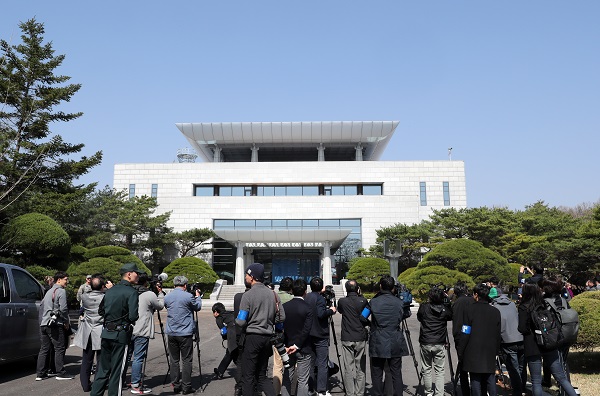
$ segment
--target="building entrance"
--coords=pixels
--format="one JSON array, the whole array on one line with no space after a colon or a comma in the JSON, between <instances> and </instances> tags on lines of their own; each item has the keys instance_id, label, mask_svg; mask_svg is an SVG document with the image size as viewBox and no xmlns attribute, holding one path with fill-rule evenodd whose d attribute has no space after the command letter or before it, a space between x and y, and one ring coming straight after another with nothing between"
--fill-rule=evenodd
<instances>
[{"instance_id":1,"label":"building entrance","mask_svg":"<svg viewBox=\"0 0 600 396\"><path fill-rule=\"evenodd\" d=\"M264 249L254 249L253 253L255 262L265 265L265 271L269 281L275 284L279 284L284 277L290 277L293 279L304 278L308 283L312 277L319 276L321 259L319 251L310 249L290 250L275 249L271 250Z\"/></svg>"}]
</instances>

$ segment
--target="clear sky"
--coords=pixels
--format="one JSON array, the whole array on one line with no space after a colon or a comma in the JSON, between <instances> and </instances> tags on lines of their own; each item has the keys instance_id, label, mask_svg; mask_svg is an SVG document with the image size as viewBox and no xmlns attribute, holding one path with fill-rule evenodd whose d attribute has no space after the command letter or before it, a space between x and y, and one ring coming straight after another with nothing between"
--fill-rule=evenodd
<instances>
[{"instance_id":1,"label":"clear sky","mask_svg":"<svg viewBox=\"0 0 600 396\"><path fill-rule=\"evenodd\" d=\"M20 43L18 23L33 17L46 25L45 39L52 41L56 54L67 55L59 72L84 85L65 109L85 112L81 119L52 128L69 142L86 144L83 155L103 150L104 161L81 180L86 183L97 181L100 186L112 185L114 163L175 162L177 149L189 146L175 122L397 120L401 122L382 159L387 160L446 160L452 146L452 159L466 162L468 207L501 206L519 210L541 199L552 206L572 206L600 201L600 0L457 1L351 1L347 0L259 1L61 1L3 1L0 14L0 36L11 43Z\"/></svg>"}]
</instances>

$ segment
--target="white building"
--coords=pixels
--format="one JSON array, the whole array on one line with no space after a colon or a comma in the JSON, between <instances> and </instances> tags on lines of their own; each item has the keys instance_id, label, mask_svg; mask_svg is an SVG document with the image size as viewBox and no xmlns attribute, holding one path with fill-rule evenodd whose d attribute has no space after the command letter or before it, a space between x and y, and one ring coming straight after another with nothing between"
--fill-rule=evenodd
<instances>
[{"instance_id":1,"label":"white building","mask_svg":"<svg viewBox=\"0 0 600 396\"><path fill-rule=\"evenodd\" d=\"M205 227L213 229L219 237L215 240L212 267L223 278L242 285L244 270L251 262L262 262L276 284L284 276L309 278L319 273L329 285L336 257L352 255L361 247L368 248L376 242L376 230L399 223L413 224L428 218L433 209L466 207L465 169L463 161L378 161L397 127L398 121L381 121L353 122L184 123L177 126L204 162L116 164L114 172L114 189L129 189L130 195L156 196L160 212L172 211L169 225L176 231Z\"/></svg>"}]
</instances>

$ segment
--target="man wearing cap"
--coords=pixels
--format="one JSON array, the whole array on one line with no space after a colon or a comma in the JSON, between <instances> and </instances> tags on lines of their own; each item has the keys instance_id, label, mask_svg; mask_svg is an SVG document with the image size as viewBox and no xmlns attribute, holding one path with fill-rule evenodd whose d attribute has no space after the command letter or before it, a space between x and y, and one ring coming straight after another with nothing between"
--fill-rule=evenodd
<instances>
[{"instance_id":1,"label":"man wearing cap","mask_svg":"<svg viewBox=\"0 0 600 396\"><path fill-rule=\"evenodd\" d=\"M86 280L79 288L76 296L77 300L80 304L81 307L82 305L82 295L86 293L88 293L92 291L91 283L92 277L92 275L86 275Z\"/></svg>"},{"instance_id":2,"label":"man wearing cap","mask_svg":"<svg viewBox=\"0 0 600 396\"><path fill-rule=\"evenodd\" d=\"M122 384L121 378L125 365L127 348L131 338L133 326L138 319L138 292L131 286L137 283L140 271L135 263L127 263L121 267L122 281L107 290L98 310L99 315L105 319L101 337L101 347L102 351L98 368L91 390L91 396L103 395L108 383L108 396L121 396Z\"/></svg>"},{"instance_id":3,"label":"man wearing cap","mask_svg":"<svg viewBox=\"0 0 600 396\"><path fill-rule=\"evenodd\" d=\"M174 393L190 394L196 392L192 387L191 379L193 354L193 335L195 330L194 313L202 308L201 291L196 290L194 295L187 292L188 279L182 275L174 276L174 289L164 297L164 305L167 310L167 319L165 332L168 336L168 346L170 358L170 374ZM180 377L180 359L182 364Z\"/></svg>"},{"instance_id":4,"label":"man wearing cap","mask_svg":"<svg viewBox=\"0 0 600 396\"><path fill-rule=\"evenodd\" d=\"M264 268L262 264L254 263L247 268L244 281L249 290L243 294L240 304L240 308L235 324L241 328L243 341L239 341L242 349L241 358L242 382L242 391L244 396L253 396L255 384L258 392L263 392L268 396L274 396L275 392L271 382L267 381L266 373L269 359L272 353L271 338L274 333L275 323L282 323L285 319L285 312L280 300L276 293L264 285Z\"/></svg>"}]
</instances>

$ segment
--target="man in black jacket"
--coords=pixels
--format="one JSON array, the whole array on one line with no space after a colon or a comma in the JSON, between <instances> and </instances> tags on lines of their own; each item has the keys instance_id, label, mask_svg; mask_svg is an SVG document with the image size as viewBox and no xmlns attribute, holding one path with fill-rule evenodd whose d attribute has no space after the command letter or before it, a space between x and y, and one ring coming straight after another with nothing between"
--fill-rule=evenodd
<instances>
[{"instance_id":1,"label":"man in black jacket","mask_svg":"<svg viewBox=\"0 0 600 396\"><path fill-rule=\"evenodd\" d=\"M311 306L303 299L306 294L307 286L305 279L298 279L293 282L292 291L293 299L283 304L286 314L286 318L284 322L284 339L287 351L290 356L290 362L291 366L288 370L289 380L293 387L293 378L297 373L297 392L290 391L290 395L304 396L308 396L308 381L310 376L311 362L311 353L310 332L312 328L313 316L313 311Z\"/></svg>"},{"instance_id":2,"label":"man in black jacket","mask_svg":"<svg viewBox=\"0 0 600 396\"><path fill-rule=\"evenodd\" d=\"M458 354L459 346L462 336L462 326L464 322L464 315L469 305L474 304L474 299L469 294L468 288L464 282L460 281L454 286L454 294L457 298L452 305L453 319L452 318L453 324L453 333L454 345ZM462 368L462 363L459 359L457 370L459 371L460 385L462 396L470 396L469 373Z\"/></svg>"},{"instance_id":3,"label":"man in black jacket","mask_svg":"<svg viewBox=\"0 0 600 396\"><path fill-rule=\"evenodd\" d=\"M342 355L346 395L351 396L363 396L365 391L366 356L365 352L368 333L365 327L367 321L361 314L363 310L367 305L367 300L359 294L360 290L355 280L348 280L345 285L347 297L341 298L338 302L338 311L342 314L341 331Z\"/></svg>"},{"instance_id":4,"label":"man in black jacket","mask_svg":"<svg viewBox=\"0 0 600 396\"><path fill-rule=\"evenodd\" d=\"M321 294L324 290L324 285L323 280L319 277L313 277L310 282L311 292L306 295L305 300L311 307L313 311L313 320L311 332L310 331L312 349L316 360L311 364L317 367L317 372L316 389L319 396L329 396L327 389L328 370L329 332L329 318L337 312L335 307L327 307L325 298Z\"/></svg>"},{"instance_id":5,"label":"man in black jacket","mask_svg":"<svg viewBox=\"0 0 600 396\"><path fill-rule=\"evenodd\" d=\"M423 378L425 391L425 396L443 396L444 391L445 346L447 338L447 322L452 319L452 312L448 304L445 303L447 297L443 289L433 287L429 293L429 302L420 305L417 315L417 319L421 323L419 339ZM432 368L436 375L432 376ZM433 387L433 383L435 383L435 393Z\"/></svg>"}]
</instances>

